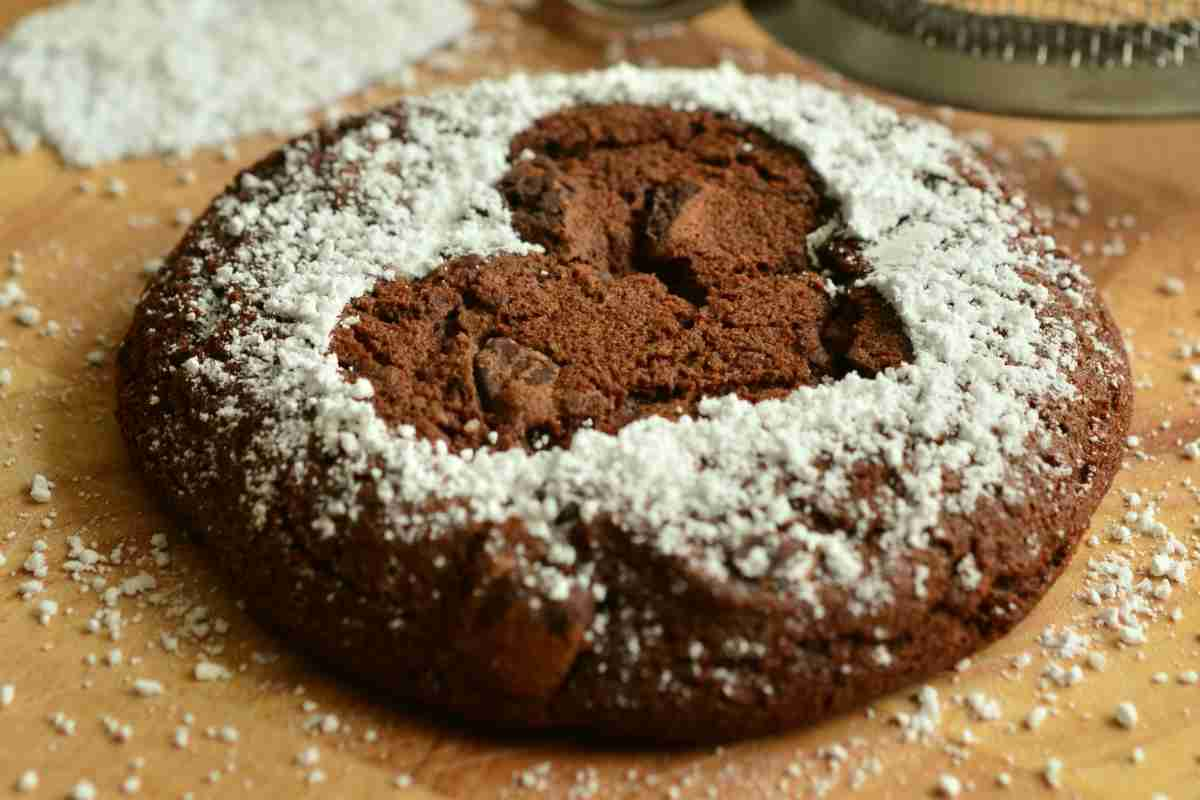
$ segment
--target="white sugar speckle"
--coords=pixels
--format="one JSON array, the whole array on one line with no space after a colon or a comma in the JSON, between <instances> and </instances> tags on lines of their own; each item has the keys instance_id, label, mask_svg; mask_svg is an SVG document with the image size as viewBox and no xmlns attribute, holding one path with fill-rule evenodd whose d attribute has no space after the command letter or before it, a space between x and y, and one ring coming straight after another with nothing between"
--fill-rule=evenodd
<instances>
[{"instance_id":1,"label":"white sugar speckle","mask_svg":"<svg viewBox=\"0 0 1200 800\"><path fill-rule=\"evenodd\" d=\"M951 798L956 798L962 793L962 782L955 776L945 773L939 776L937 786L938 792L942 797Z\"/></svg>"},{"instance_id":2,"label":"white sugar speckle","mask_svg":"<svg viewBox=\"0 0 1200 800\"><path fill-rule=\"evenodd\" d=\"M1145 629L1143 625L1136 623L1120 626L1118 630L1119 636L1122 643L1135 646L1145 644L1147 640Z\"/></svg>"},{"instance_id":3,"label":"white sugar speckle","mask_svg":"<svg viewBox=\"0 0 1200 800\"><path fill-rule=\"evenodd\" d=\"M1062 787L1062 773L1064 768L1064 764L1060 759L1051 757L1047 761L1043 771L1043 779L1049 788L1057 789Z\"/></svg>"},{"instance_id":4,"label":"white sugar speckle","mask_svg":"<svg viewBox=\"0 0 1200 800\"><path fill-rule=\"evenodd\" d=\"M47 479L43 474L35 474L32 479L29 492L31 499L38 503L49 503L52 498L52 494L55 484Z\"/></svg>"},{"instance_id":5,"label":"white sugar speckle","mask_svg":"<svg viewBox=\"0 0 1200 800\"><path fill-rule=\"evenodd\" d=\"M316 745L307 747L298 754L295 759L297 764L304 767L311 767L316 765L320 760L320 751Z\"/></svg>"},{"instance_id":6,"label":"white sugar speckle","mask_svg":"<svg viewBox=\"0 0 1200 800\"><path fill-rule=\"evenodd\" d=\"M968 694L966 698L968 708L976 718L982 721L994 721L1000 719L1002 715L1002 704L997 698L987 696L983 691L973 691Z\"/></svg>"},{"instance_id":7,"label":"white sugar speckle","mask_svg":"<svg viewBox=\"0 0 1200 800\"><path fill-rule=\"evenodd\" d=\"M38 773L33 770L26 770L21 773L16 782L15 787L16 791L20 793L33 793L38 787L40 782Z\"/></svg>"},{"instance_id":8,"label":"white sugar speckle","mask_svg":"<svg viewBox=\"0 0 1200 800\"><path fill-rule=\"evenodd\" d=\"M973 591L978 588L982 580L982 573L978 568L973 554L969 553L959 561L956 570L960 583L965 590L969 591Z\"/></svg>"},{"instance_id":9,"label":"white sugar speckle","mask_svg":"<svg viewBox=\"0 0 1200 800\"><path fill-rule=\"evenodd\" d=\"M1131 729L1137 725L1138 719L1138 712L1134 703L1126 701L1118 704L1113 717L1122 728Z\"/></svg>"},{"instance_id":10,"label":"white sugar speckle","mask_svg":"<svg viewBox=\"0 0 1200 800\"><path fill-rule=\"evenodd\" d=\"M1168 276L1163 281L1161 288L1162 292L1170 296L1179 296L1185 293L1186 286L1183 280L1174 276Z\"/></svg>"},{"instance_id":11,"label":"white sugar speckle","mask_svg":"<svg viewBox=\"0 0 1200 800\"><path fill-rule=\"evenodd\" d=\"M225 667L219 664L212 662L200 662L195 665L193 672L194 677L197 681L206 682L211 682L228 680L232 678L232 673Z\"/></svg>"},{"instance_id":12,"label":"white sugar speckle","mask_svg":"<svg viewBox=\"0 0 1200 800\"><path fill-rule=\"evenodd\" d=\"M48 599L39 600L35 607L35 614L41 625L49 625L50 621L58 614L59 607L56 601Z\"/></svg>"},{"instance_id":13,"label":"white sugar speckle","mask_svg":"<svg viewBox=\"0 0 1200 800\"><path fill-rule=\"evenodd\" d=\"M1045 720L1049 713L1047 708L1043 706L1035 706L1027 715L1024 721L1025 726L1031 730L1037 730Z\"/></svg>"},{"instance_id":14,"label":"white sugar speckle","mask_svg":"<svg viewBox=\"0 0 1200 800\"><path fill-rule=\"evenodd\" d=\"M35 306L25 305L19 308L16 314L15 318L18 323L27 327L33 327L39 324L41 317L41 310Z\"/></svg>"}]
</instances>

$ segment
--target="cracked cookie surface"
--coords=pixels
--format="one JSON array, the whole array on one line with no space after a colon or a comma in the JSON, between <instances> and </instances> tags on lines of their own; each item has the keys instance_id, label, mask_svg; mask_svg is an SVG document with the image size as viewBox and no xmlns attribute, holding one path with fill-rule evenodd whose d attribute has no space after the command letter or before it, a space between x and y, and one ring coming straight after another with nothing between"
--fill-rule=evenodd
<instances>
[{"instance_id":1,"label":"cracked cookie surface","mask_svg":"<svg viewBox=\"0 0 1200 800\"><path fill-rule=\"evenodd\" d=\"M827 245L810 254L809 236L828 223L837 209L804 156L747 125L708 111L668 111L634 106L576 108L540 120L510 144L514 164L498 185L522 237L545 248L543 255L458 258L420 280L384 282L348 307L331 345L349 379L366 378L373 384L375 409L392 424L411 424L421 436L446 441L452 449L562 446L581 426L611 434L640 417L695 415L700 399L732 393L751 401L782 397L796 387L838 379L851 371L868 376L911 359L911 347L899 318L872 288L842 288L863 270L850 271L852 249Z\"/></svg>"}]
</instances>

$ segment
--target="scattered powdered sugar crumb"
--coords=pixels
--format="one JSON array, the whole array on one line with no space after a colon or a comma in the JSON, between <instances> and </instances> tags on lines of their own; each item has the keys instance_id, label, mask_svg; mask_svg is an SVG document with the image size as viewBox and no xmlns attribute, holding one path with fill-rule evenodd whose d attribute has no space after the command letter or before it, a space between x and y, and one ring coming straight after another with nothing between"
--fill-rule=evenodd
<instances>
[{"instance_id":1,"label":"scattered powdered sugar crumb","mask_svg":"<svg viewBox=\"0 0 1200 800\"><path fill-rule=\"evenodd\" d=\"M981 571L978 569L974 555L969 553L960 560L956 568L956 571L962 586L968 591L973 591L979 587L983 577Z\"/></svg>"},{"instance_id":2,"label":"scattered powdered sugar crumb","mask_svg":"<svg viewBox=\"0 0 1200 800\"><path fill-rule=\"evenodd\" d=\"M232 678L232 673L229 669L222 665L217 663L204 661L196 664L193 671L193 676L197 681L206 682L224 681Z\"/></svg>"},{"instance_id":3,"label":"scattered powdered sugar crumb","mask_svg":"<svg viewBox=\"0 0 1200 800\"><path fill-rule=\"evenodd\" d=\"M966 700L968 708L979 721L992 721L999 720L1002 715L1002 705L998 698L990 697L981 691L973 691L968 694Z\"/></svg>"},{"instance_id":4,"label":"scattered powdered sugar crumb","mask_svg":"<svg viewBox=\"0 0 1200 800\"><path fill-rule=\"evenodd\" d=\"M32 479L29 492L30 496L35 502L44 504L50 502L52 498L52 492L55 485L42 474L35 474Z\"/></svg>"},{"instance_id":5,"label":"scattered powdered sugar crumb","mask_svg":"<svg viewBox=\"0 0 1200 800\"><path fill-rule=\"evenodd\" d=\"M1024 722L1025 726L1030 730L1037 730L1045 720L1049 714L1048 708L1041 706L1035 706L1026 716Z\"/></svg>"},{"instance_id":6,"label":"scattered powdered sugar crumb","mask_svg":"<svg viewBox=\"0 0 1200 800\"><path fill-rule=\"evenodd\" d=\"M468 31L474 17L462 0L310 0L300 14L293 0L194 0L184 3L164 3L159 0L76 0L23 17L0 43L0 123L18 150L29 150L45 139L71 164L87 166L128 157L164 152L186 152L254 132L306 125L304 114L394 72Z\"/></svg>"},{"instance_id":7,"label":"scattered powdered sugar crumb","mask_svg":"<svg viewBox=\"0 0 1200 800\"><path fill-rule=\"evenodd\" d=\"M1170 296L1179 296L1184 294L1186 290L1186 286L1183 280L1177 277L1169 276L1164 279L1161 288L1162 292Z\"/></svg>"},{"instance_id":8,"label":"scattered powdered sugar crumb","mask_svg":"<svg viewBox=\"0 0 1200 800\"><path fill-rule=\"evenodd\" d=\"M1047 760L1043 772L1043 777L1045 782L1050 788L1057 789L1062 787L1062 774L1064 765L1061 759L1052 757Z\"/></svg>"},{"instance_id":9,"label":"scattered powdered sugar crumb","mask_svg":"<svg viewBox=\"0 0 1200 800\"><path fill-rule=\"evenodd\" d=\"M918 706L916 713L898 712L892 718L902 729L905 742L920 742L925 741L935 734L942 720L941 703L938 691L931 686L925 685L916 692L914 699Z\"/></svg>"},{"instance_id":10,"label":"scattered powdered sugar crumb","mask_svg":"<svg viewBox=\"0 0 1200 800\"><path fill-rule=\"evenodd\" d=\"M308 767L314 767L320 760L320 751L318 747L314 745L306 748L296 755L296 762L299 766Z\"/></svg>"},{"instance_id":11,"label":"scattered powdered sugar crumb","mask_svg":"<svg viewBox=\"0 0 1200 800\"><path fill-rule=\"evenodd\" d=\"M962 783L958 778L950 774L943 774L939 776L937 786L939 795L946 798L958 798L962 791Z\"/></svg>"},{"instance_id":12,"label":"scattered powdered sugar crumb","mask_svg":"<svg viewBox=\"0 0 1200 800\"><path fill-rule=\"evenodd\" d=\"M27 327L33 327L38 325L41 319L41 312L39 308L29 305L24 305L19 308L15 316L15 320L20 324Z\"/></svg>"},{"instance_id":13,"label":"scattered powdered sugar crumb","mask_svg":"<svg viewBox=\"0 0 1200 800\"><path fill-rule=\"evenodd\" d=\"M1117 705L1114 716L1116 721L1122 728L1131 729L1137 725L1138 721L1138 712L1135 704L1125 700Z\"/></svg>"},{"instance_id":14,"label":"scattered powdered sugar crumb","mask_svg":"<svg viewBox=\"0 0 1200 800\"><path fill-rule=\"evenodd\" d=\"M26 770L21 773L16 782L15 787L16 791L20 793L32 793L38 788L40 783L39 774L33 770Z\"/></svg>"}]
</instances>

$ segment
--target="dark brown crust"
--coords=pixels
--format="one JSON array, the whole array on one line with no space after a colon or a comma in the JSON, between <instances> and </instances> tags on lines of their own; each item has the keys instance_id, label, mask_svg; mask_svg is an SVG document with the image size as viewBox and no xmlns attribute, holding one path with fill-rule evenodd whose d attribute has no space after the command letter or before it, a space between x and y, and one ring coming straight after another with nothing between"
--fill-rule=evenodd
<instances>
[{"instance_id":1,"label":"dark brown crust","mask_svg":"<svg viewBox=\"0 0 1200 800\"><path fill-rule=\"evenodd\" d=\"M467 719L511 728L580 727L604 735L671 741L719 740L764 733L825 717L940 670L1001 635L1022 619L1064 568L1118 467L1133 402L1121 335L1089 287L1079 308L1041 277L1054 296L1050 315L1095 326L1095 338L1112 352L1094 352L1092 335L1081 335L1076 400L1042 406L1065 478L1019 467L1013 481L1025 491L1019 500L984 499L970 516L947 513L934 541L891 575L896 600L874 611L854 613L850 597L834 586L821 589L826 616L815 620L811 609L757 581L712 582L680 560L668 560L603 520L573 523L570 540L609 590L606 600L574 593L564 603L533 607L520 579L522 564L540 560L539 545L515 520L493 530L470 528L437 539L386 540L382 502L368 495L357 523L325 540L312 530L311 494L326 480L321 469L276 478L277 497L260 528L250 524L244 496L246 468L234 455L252 453L249 441L263 421L253 416L227 429L215 422L222 399L197 391L172 369L195 351L183 320L172 317L190 260L215 270L225 241L211 214L190 231L140 304L120 354L119 420L137 469L188 529L200 534L249 600L251 609L292 643L358 679L401 698L452 711ZM896 357L898 344L855 346L848 331L874 330L876 342L888 332L871 312L838 316L837 350L869 369L872 359ZM882 468L864 467L856 477L856 494L867 496L896 477ZM955 567L970 552L982 577L972 590L956 578ZM841 526L836 513L810 512L806 524L823 531ZM606 635L589 643L584 632L600 613L610 614ZM315 158L341 134L328 132L310 139ZM924 599L914 593L916 566L927 568ZM273 157L251 171L266 178L281 167ZM874 648L885 643L892 663L879 664ZM625 642L637 635L640 655L630 659ZM530 374L545 366L530 356L520 369ZM395 128L402 131L402 113L391 110ZM669 671L673 691L658 688ZM312 463L326 465L314 445Z\"/></svg>"}]
</instances>

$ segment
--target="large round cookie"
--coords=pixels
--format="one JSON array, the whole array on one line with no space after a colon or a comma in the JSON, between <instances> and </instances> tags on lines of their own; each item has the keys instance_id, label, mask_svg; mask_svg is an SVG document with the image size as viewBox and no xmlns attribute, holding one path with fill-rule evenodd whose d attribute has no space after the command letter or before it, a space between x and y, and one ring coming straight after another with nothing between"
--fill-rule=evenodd
<instances>
[{"instance_id":1,"label":"large round cookie","mask_svg":"<svg viewBox=\"0 0 1200 800\"><path fill-rule=\"evenodd\" d=\"M946 667L1014 626L1062 570L1116 470L1132 402L1122 340L1080 269L1027 221L1021 203L942 127L786 77L749 77L734 71L642 71L625 67L574 76L519 77L412 100L296 141L242 175L191 229L144 296L121 352L120 422L136 463L170 509L214 551L257 613L295 643L351 675L405 698L508 727L578 726L605 734L685 741L751 735L823 717Z\"/></svg>"}]
</instances>

